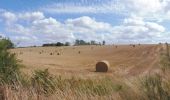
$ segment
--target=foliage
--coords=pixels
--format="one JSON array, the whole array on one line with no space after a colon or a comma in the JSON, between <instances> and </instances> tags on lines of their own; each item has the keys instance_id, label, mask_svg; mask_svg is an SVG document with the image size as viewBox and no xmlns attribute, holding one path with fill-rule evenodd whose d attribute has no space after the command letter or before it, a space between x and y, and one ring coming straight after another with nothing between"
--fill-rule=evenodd
<instances>
[{"instance_id":1,"label":"foliage","mask_svg":"<svg viewBox=\"0 0 170 100\"><path fill-rule=\"evenodd\" d=\"M107 43L104 41L103 40L102 45L105 45Z\"/></svg>"},{"instance_id":2,"label":"foliage","mask_svg":"<svg viewBox=\"0 0 170 100\"><path fill-rule=\"evenodd\" d=\"M70 46L70 43L69 42L65 42L64 46L65 45L66 46Z\"/></svg>"},{"instance_id":3,"label":"foliage","mask_svg":"<svg viewBox=\"0 0 170 100\"><path fill-rule=\"evenodd\" d=\"M41 45L44 47L51 46L70 46L70 43L69 42L61 43L63 42L58 42L56 43L49 43Z\"/></svg>"},{"instance_id":4,"label":"foliage","mask_svg":"<svg viewBox=\"0 0 170 100\"><path fill-rule=\"evenodd\" d=\"M2 50L7 49L14 48L14 44L10 41L12 40L6 39L1 39L0 42L0 48L1 50L4 49Z\"/></svg>"},{"instance_id":5,"label":"foliage","mask_svg":"<svg viewBox=\"0 0 170 100\"><path fill-rule=\"evenodd\" d=\"M98 44L96 41L92 40L89 42L84 41L86 40L77 40L79 39L75 40L75 44L73 45L101 45L100 41Z\"/></svg>"},{"instance_id":6,"label":"foliage","mask_svg":"<svg viewBox=\"0 0 170 100\"><path fill-rule=\"evenodd\" d=\"M17 82L18 82L18 81L20 78L21 73L20 70L21 65L19 64L19 60L16 59L15 54L12 54L6 50L13 47L13 45L11 41L6 39L2 39L0 42L0 75L1 83L13 84Z\"/></svg>"}]
</instances>

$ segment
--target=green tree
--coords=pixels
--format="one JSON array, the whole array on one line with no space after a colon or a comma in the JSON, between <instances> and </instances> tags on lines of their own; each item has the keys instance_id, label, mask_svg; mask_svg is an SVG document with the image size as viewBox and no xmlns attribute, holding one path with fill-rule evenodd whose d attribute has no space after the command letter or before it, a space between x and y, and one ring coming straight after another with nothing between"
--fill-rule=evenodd
<instances>
[{"instance_id":1,"label":"green tree","mask_svg":"<svg viewBox=\"0 0 170 100\"><path fill-rule=\"evenodd\" d=\"M91 41L91 45L96 45L96 41L92 40Z\"/></svg>"},{"instance_id":2,"label":"green tree","mask_svg":"<svg viewBox=\"0 0 170 100\"><path fill-rule=\"evenodd\" d=\"M104 41L103 40L102 45L105 45L106 42Z\"/></svg>"},{"instance_id":3,"label":"green tree","mask_svg":"<svg viewBox=\"0 0 170 100\"><path fill-rule=\"evenodd\" d=\"M67 42L66 41L65 46L70 46L70 44L71 43Z\"/></svg>"}]
</instances>

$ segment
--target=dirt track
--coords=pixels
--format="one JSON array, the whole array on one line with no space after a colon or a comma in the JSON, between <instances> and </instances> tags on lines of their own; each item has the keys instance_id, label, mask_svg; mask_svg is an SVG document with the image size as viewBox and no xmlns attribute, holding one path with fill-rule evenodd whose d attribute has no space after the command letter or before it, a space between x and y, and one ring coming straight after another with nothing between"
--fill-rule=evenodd
<instances>
[{"instance_id":1,"label":"dirt track","mask_svg":"<svg viewBox=\"0 0 170 100\"><path fill-rule=\"evenodd\" d=\"M135 47L128 45L118 45L116 49L116 46L86 46L72 47L74 46L66 47L47 47L25 48L20 48L11 50L11 51L16 53L18 58L19 59L23 61L22 63L27 67L23 69L24 72L29 73L36 69L42 69L49 68L50 72L54 74L71 74L78 75L76 74L89 76L93 75L100 74L95 72L95 65L97 61L104 60L108 60L110 63L111 67L110 72L107 73L107 75L111 75L130 76L134 76L147 73L159 67L159 54L160 46L158 45L136 45ZM51 56L50 53L54 53ZM60 53L60 55L57 54ZM79 53L80 50L80 55Z\"/></svg>"}]
</instances>

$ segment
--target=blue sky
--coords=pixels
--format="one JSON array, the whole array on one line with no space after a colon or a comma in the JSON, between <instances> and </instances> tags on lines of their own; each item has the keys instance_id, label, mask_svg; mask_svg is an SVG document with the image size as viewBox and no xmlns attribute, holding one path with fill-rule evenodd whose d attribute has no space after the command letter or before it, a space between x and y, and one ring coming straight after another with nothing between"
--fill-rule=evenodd
<instances>
[{"instance_id":1,"label":"blue sky","mask_svg":"<svg viewBox=\"0 0 170 100\"><path fill-rule=\"evenodd\" d=\"M170 33L169 29L170 23L170 0L0 0L0 34L5 37L9 37L12 41L20 46L39 45L44 43L59 42L57 41L64 42L68 41L72 43L77 39L83 39L87 41L94 40L100 42L104 40L109 44L113 44L144 43L149 43L170 42Z\"/></svg>"}]
</instances>

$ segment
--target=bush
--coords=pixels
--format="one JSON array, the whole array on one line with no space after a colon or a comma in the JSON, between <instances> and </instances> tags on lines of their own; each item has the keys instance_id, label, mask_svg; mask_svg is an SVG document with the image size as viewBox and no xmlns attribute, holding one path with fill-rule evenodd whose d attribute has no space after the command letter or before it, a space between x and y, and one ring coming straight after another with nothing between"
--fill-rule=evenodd
<instances>
[{"instance_id":1,"label":"bush","mask_svg":"<svg viewBox=\"0 0 170 100\"><path fill-rule=\"evenodd\" d=\"M19 81L21 77L20 75L21 75L20 69L21 65L19 64L19 60L16 59L15 54L12 54L6 50L13 47L13 43L9 40L7 39L3 39L1 40L0 41L0 75L1 85L2 83L13 84L19 82Z\"/></svg>"},{"instance_id":2,"label":"bush","mask_svg":"<svg viewBox=\"0 0 170 100\"><path fill-rule=\"evenodd\" d=\"M10 41L12 40L6 39L1 39L0 42L0 49L9 49L14 48L14 44Z\"/></svg>"}]
</instances>

